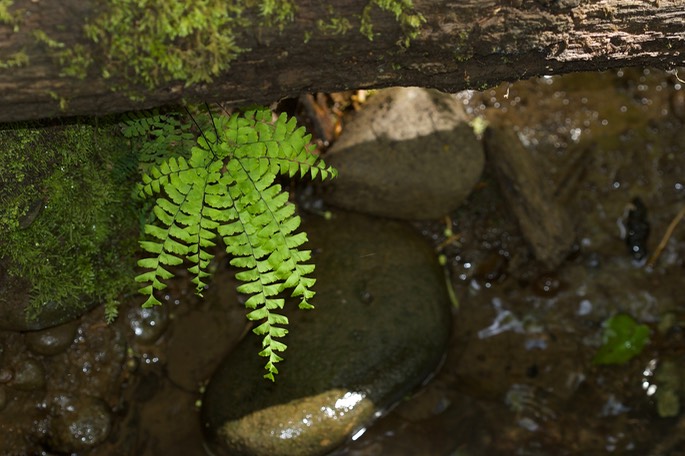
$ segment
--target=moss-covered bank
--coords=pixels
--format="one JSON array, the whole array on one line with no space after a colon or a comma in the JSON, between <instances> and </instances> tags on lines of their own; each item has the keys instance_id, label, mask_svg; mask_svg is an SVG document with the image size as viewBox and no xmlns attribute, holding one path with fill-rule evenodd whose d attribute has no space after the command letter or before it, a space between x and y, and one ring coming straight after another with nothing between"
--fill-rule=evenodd
<instances>
[{"instance_id":1,"label":"moss-covered bank","mask_svg":"<svg viewBox=\"0 0 685 456\"><path fill-rule=\"evenodd\" d=\"M133 253L136 246L138 217L131 198L136 162L127 144L113 125L101 126L85 124L45 127L22 126L0 127L0 270L7 279L2 285L5 290L18 280L30 284L30 304L27 308L27 318L37 317L45 306L55 306L69 313L87 307L94 302L106 302L109 317L113 315L117 295L130 284L133 276ZM0 292L0 301L20 298Z\"/></svg>"}]
</instances>

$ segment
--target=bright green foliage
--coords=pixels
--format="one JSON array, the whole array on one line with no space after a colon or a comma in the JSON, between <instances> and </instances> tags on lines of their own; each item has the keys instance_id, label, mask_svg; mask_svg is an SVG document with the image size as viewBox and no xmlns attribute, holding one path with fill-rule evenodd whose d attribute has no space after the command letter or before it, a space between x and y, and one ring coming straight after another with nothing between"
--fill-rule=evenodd
<instances>
[{"instance_id":1,"label":"bright green foliage","mask_svg":"<svg viewBox=\"0 0 685 456\"><path fill-rule=\"evenodd\" d=\"M631 316L624 314L619 314L612 317L604 322L603 344L592 361L596 364L623 364L641 353L649 339L649 329L646 325L637 323Z\"/></svg>"},{"instance_id":2,"label":"bright green foliage","mask_svg":"<svg viewBox=\"0 0 685 456\"><path fill-rule=\"evenodd\" d=\"M148 133L153 137L148 147L171 150L171 156L149 167L142 180L141 196L156 196L153 211L157 221L145 225L146 239L140 245L149 255L137 263L146 270L135 279L143 284L140 291L148 297L145 307L161 304L153 293L166 287L165 282L173 276L172 267L187 262L199 295L204 289L218 236L223 240L232 265L244 269L235 276L244 283L237 288L239 292L250 295L245 304L250 311L246 318L261 322L253 331L263 337L262 350L259 354L267 358L265 377L272 380L278 371L275 364L282 359L277 353L285 350L286 345L277 340L286 334L287 318L278 311L284 307L283 291L290 288L292 296L300 299L299 308L311 308L313 278L309 277L314 268L310 261L310 251L299 249L307 239L305 232L297 232L300 222L293 205L288 202L288 195L275 180L278 174L327 178L335 176L335 170L325 165L309 148L309 135L284 113L274 121L270 110L258 109L242 114L211 116L199 120L202 132L194 145L184 154L178 147L174 153L172 147L185 142L190 127L168 117L157 117L133 119L127 122L124 134L131 137ZM177 131L176 140L170 142L168 137L160 133L166 130Z\"/></svg>"}]
</instances>

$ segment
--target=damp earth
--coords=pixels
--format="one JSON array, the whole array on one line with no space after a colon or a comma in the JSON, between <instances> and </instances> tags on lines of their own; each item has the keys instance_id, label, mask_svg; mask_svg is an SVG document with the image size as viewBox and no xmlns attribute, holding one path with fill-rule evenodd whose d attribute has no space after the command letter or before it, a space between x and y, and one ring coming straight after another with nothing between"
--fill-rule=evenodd
<instances>
[{"instance_id":1,"label":"damp earth","mask_svg":"<svg viewBox=\"0 0 685 456\"><path fill-rule=\"evenodd\" d=\"M426 383L383 411L382 416L335 452L336 456L415 455L525 455L598 454L685 455L685 425L681 407L685 392L685 315L682 285L685 274L685 228L677 225L661 251L657 249L670 224L685 205L685 86L676 75L653 70L630 69L601 73L564 75L505 84L482 92L465 92L455 95L470 118L512 131L533 159L551 193L545 197L567 215L573 237L559 265L551 267L536 260L490 163L486 161L482 176L463 205L440 218L411 224L445 260L444 272L457 300L451 311L451 333L440 368ZM204 388L219 364L249 333L241 295L236 295L234 273L222 259L204 299L198 298L183 272L171 282L160 308L140 310L141 298L128 296L114 325L103 324L101 308L92 310L78 320L38 332L0 332L0 448L3 454L157 455L162 454L205 455L200 414ZM592 361L602 345L603 323L617 314L626 314L649 327L649 343L636 357L618 365L598 365ZM648 230L638 249L626 242L626 226L638 198Z\"/></svg>"}]
</instances>

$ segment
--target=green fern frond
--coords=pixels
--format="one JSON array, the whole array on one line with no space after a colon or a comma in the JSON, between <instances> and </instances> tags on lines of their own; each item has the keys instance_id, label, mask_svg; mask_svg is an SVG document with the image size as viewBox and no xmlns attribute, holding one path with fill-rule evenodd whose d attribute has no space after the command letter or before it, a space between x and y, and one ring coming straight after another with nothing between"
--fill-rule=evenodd
<instances>
[{"instance_id":1,"label":"green fern frond","mask_svg":"<svg viewBox=\"0 0 685 456\"><path fill-rule=\"evenodd\" d=\"M122 132L123 136L130 139L139 153L139 160L144 170L151 165L159 165L170 156L187 156L188 152L195 143L195 137L190 131L189 125L182 123L178 115L168 114L170 115L160 114L158 110L135 113L127 113L122 123Z\"/></svg>"},{"instance_id":2,"label":"green fern frond","mask_svg":"<svg viewBox=\"0 0 685 456\"><path fill-rule=\"evenodd\" d=\"M148 255L137 263L146 271L135 277L143 286L139 289L147 298L144 307L161 304L154 293L165 288L167 280L174 276L170 269L187 261L198 295L205 288L216 237L220 236L232 258L230 264L242 269L235 277L242 282L237 291L249 295L246 304L248 319L259 323L252 332L263 337L260 355L267 358L265 377L273 380L278 371L276 364L283 359L276 353L285 351L286 345L278 340L287 334L288 319L278 311L284 308L283 292L291 289L291 296L299 298L301 309L310 309L315 279L308 276L314 271L310 251L299 249L307 240L306 233L298 232L300 222L288 194L275 182L277 175L335 177L336 171L311 152L310 136L283 113L275 119L268 109L255 109L240 115L209 117L211 128L204 129L191 148L185 151L173 150L178 145L185 144L190 127L174 119L156 114L127 119L123 134L133 137L148 136L147 156L151 162L142 177L140 193L144 197L156 197L153 209L155 221L145 225L146 239L139 244ZM162 134L170 130L174 136L171 141Z\"/></svg>"}]
</instances>

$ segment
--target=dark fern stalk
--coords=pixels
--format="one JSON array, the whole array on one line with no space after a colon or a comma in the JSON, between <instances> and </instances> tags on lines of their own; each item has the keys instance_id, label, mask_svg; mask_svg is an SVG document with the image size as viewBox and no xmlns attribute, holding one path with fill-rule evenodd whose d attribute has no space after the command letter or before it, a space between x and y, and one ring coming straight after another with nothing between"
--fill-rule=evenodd
<instances>
[{"instance_id":1,"label":"dark fern stalk","mask_svg":"<svg viewBox=\"0 0 685 456\"><path fill-rule=\"evenodd\" d=\"M129 137L148 136L146 153L152 162L142 176L141 195L145 197L157 196L152 210L157 220L144 226L147 239L139 243L148 256L137 263L146 270L135 278L144 285L140 290L147 298L144 308L161 304L154 292L163 289L173 275L169 268L187 261L198 295L204 290L216 237L220 236L232 258L230 264L243 269L235 277L242 282L237 291L250 295L245 304L249 311L246 318L260 323L253 331L263 337L261 355L267 358L265 377L273 380L278 371L275 364L283 359L276 353L285 351L287 345L277 340L287 334L288 319L278 311L284 307L283 291L291 289L291 296L300 298L300 309L310 309L315 279L308 276L314 271L309 250L299 249L307 240L306 233L297 231L301 221L282 186L274 182L277 175L335 177L336 171L311 152L308 135L284 114L274 120L270 110L258 109L241 114L208 117L212 128L204 128L189 151L182 145L187 143L190 126L167 116L134 117L125 122L124 133Z\"/></svg>"}]
</instances>

